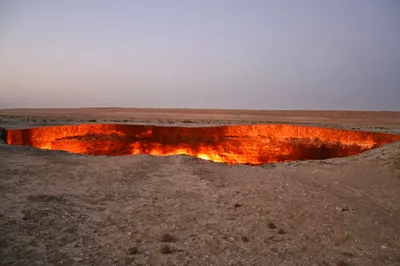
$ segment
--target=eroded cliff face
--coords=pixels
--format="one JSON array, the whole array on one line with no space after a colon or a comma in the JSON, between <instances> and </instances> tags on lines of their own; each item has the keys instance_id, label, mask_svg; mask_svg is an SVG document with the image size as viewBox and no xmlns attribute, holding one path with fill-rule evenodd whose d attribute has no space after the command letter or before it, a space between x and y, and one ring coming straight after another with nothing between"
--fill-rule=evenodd
<instances>
[{"instance_id":1,"label":"eroded cliff face","mask_svg":"<svg viewBox=\"0 0 400 266\"><path fill-rule=\"evenodd\" d=\"M267 163L297 160L328 159L327 158L351 156L369 149L375 148L383 144L400 140L400 135L381 133L364 132L291 125L249 125L202 127L175 127L110 124L83 124L81 125L55 126L16 130L6 130L5 134L6 142L11 145L28 145L42 149L61 150L79 154L100 155L111 155L115 156L139 154L164 155L185 154L217 162L224 162L228 164L244 164L259 165Z\"/></svg>"}]
</instances>

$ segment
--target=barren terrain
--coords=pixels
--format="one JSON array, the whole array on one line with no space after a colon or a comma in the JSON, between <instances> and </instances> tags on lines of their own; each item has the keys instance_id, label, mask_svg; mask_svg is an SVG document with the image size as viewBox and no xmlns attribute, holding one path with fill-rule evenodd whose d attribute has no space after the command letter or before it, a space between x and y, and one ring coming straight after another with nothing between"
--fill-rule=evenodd
<instances>
[{"instance_id":1,"label":"barren terrain","mask_svg":"<svg viewBox=\"0 0 400 266\"><path fill-rule=\"evenodd\" d=\"M321 265L325 266L382 265L400 265L400 142L392 143L351 157L336 159L269 164L261 166L225 165L187 156L158 156L142 155L109 157L79 155L58 151L47 151L25 146L10 146L0 142L0 265ZM400 112L247 111L237 110L176 110L104 108L100 109L16 110L0 110L0 128L25 128L35 126L89 122L94 123L112 122L117 123L196 126L206 125L262 123L289 123L359 130L400 133Z\"/></svg>"}]
</instances>

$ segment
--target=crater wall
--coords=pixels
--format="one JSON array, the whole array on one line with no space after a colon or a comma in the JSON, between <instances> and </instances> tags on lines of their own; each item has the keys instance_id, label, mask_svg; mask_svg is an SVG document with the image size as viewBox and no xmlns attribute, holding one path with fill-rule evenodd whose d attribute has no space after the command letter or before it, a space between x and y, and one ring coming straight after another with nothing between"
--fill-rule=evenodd
<instances>
[{"instance_id":1,"label":"crater wall","mask_svg":"<svg viewBox=\"0 0 400 266\"><path fill-rule=\"evenodd\" d=\"M325 159L339 157L351 156L384 144L400 140L400 135L383 133L355 131L282 124L254 125L238 125L207 127L177 127L117 124L80 124L82 125L53 126L16 130L5 130L5 141L10 145L28 145L42 149L61 150L79 154L120 156L138 154L164 155L185 154L218 162L224 162L228 164L244 164L259 165L267 163L300 160Z\"/></svg>"}]
</instances>

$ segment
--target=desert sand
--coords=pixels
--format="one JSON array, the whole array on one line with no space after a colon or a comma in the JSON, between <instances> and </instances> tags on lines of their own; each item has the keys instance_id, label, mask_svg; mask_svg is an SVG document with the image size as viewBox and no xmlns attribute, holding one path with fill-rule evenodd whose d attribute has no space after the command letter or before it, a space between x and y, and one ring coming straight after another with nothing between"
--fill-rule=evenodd
<instances>
[{"instance_id":1,"label":"desert sand","mask_svg":"<svg viewBox=\"0 0 400 266\"><path fill-rule=\"evenodd\" d=\"M183 155L165 156L138 155L128 156L87 156L58 151L42 150L27 146L10 146L0 141L0 265L322 265L326 266L365 265L400 265L400 142L395 142L351 157L269 164L261 166L225 165ZM400 134L400 112L298 111L196 110L94 108L84 109L0 110L0 127L8 129L36 127L46 125L90 123L115 123L192 126L205 125L289 123L325 127L394 133Z\"/></svg>"}]
</instances>

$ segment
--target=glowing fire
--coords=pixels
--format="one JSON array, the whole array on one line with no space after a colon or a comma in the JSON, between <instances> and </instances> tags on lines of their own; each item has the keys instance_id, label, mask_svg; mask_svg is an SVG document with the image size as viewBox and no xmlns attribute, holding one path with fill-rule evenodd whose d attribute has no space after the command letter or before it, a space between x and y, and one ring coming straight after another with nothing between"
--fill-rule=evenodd
<instances>
[{"instance_id":1,"label":"glowing fire","mask_svg":"<svg viewBox=\"0 0 400 266\"><path fill-rule=\"evenodd\" d=\"M288 125L252 125L205 127L165 127L134 125L104 124L83 124L85 125L58 126L6 131L6 142L11 145L30 145L41 149L60 150L81 154L100 155L131 155L138 154L167 155L184 154L197 157L202 159L231 164L247 164L258 165L266 163L298 160L323 159L355 155L363 151L391 142L400 140L400 135L312 127Z\"/></svg>"}]
</instances>

